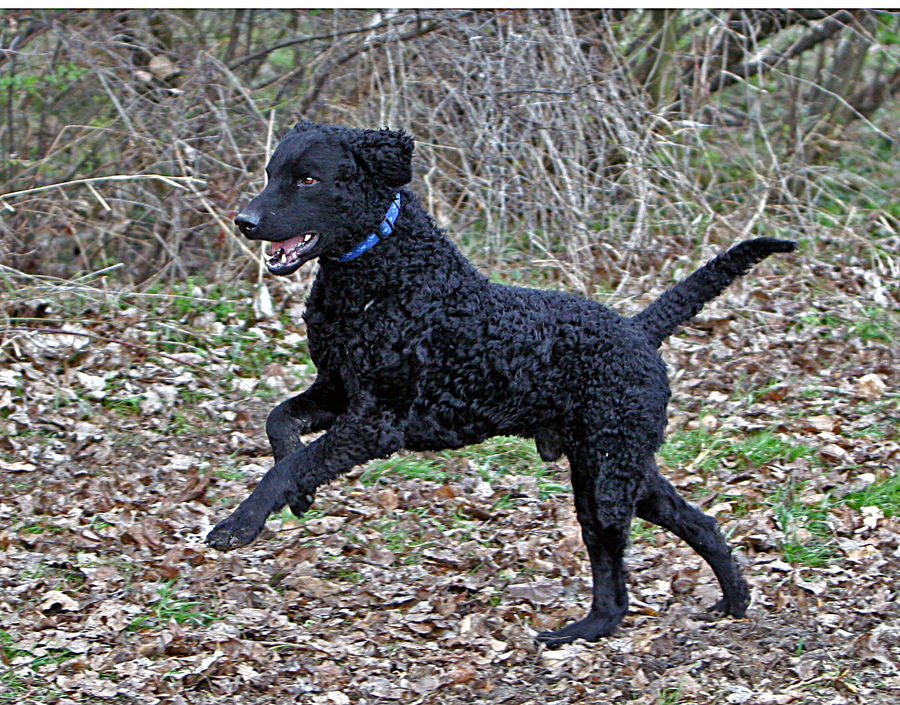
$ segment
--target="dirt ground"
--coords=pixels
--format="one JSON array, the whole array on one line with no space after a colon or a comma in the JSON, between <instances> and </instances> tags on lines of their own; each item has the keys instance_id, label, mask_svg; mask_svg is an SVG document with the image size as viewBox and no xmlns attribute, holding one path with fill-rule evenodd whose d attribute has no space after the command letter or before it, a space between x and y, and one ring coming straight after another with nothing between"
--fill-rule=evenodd
<instances>
[{"instance_id":1,"label":"dirt ground","mask_svg":"<svg viewBox=\"0 0 900 705\"><path fill-rule=\"evenodd\" d=\"M627 562L632 605L615 637L548 651L533 641L534 632L582 616L589 602L589 570L573 511L565 466L540 463L528 442L506 439L465 452L409 456L359 469L322 491L305 520L279 515L254 545L225 555L203 546L205 532L242 499L272 462L262 427L268 408L310 378L311 368L297 353L304 333L300 324L267 319L226 338L240 311L217 309L209 302L186 308L81 306L77 325L62 326L33 301L7 302L33 314L40 332L6 334L0 356L0 617L3 654L0 703L58 703L430 703L565 704L574 703L884 704L900 702L900 620L897 579L900 554L896 475L898 463L896 329L863 328L853 292L830 298L766 267L715 304L663 350L673 378L669 450L661 456L664 471L683 492L718 518L745 567L754 598L746 619L713 619L705 610L719 597L712 573L687 546L666 533L636 522ZM175 321L188 344L166 347L153 320Z\"/></svg>"}]
</instances>

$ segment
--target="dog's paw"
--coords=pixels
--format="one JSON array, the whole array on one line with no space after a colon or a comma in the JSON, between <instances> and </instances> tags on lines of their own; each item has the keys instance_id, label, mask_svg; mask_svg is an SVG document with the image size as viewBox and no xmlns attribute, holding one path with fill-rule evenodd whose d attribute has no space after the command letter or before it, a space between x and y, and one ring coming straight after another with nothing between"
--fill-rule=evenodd
<instances>
[{"instance_id":1,"label":"dog's paw","mask_svg":"<svg viewBox=\"0 0 900 705\"><path fill-rule=\"evenodd\" d=\"M232 515L215 526L206 537L205 542L212 547L221 551L229 551L249 544L261 533L262 527L242 520Z\"/></svg>"},{"instance_id":2,"label":"dog's paw","mask_svg":"<svg viewBox=\"0 0 900 705\"><path fill-rule=\"evenodd\" d=\"M713 616L722 615L732 616L738 618L744 618L750 601L749 597L741 598L735 605L725 597L724 597L707 609L707 613L709 613Z\"/></svg>"},{"instance_id":3,"label":"dog's paw","mask_svg":"<svg viewBox=\"0 0 900 705\"><path fill-rule=\"evenodd\" d=\"M289 505L291 512L298 518L302 517L312 504L315 498L313 494L309 493L291 498Z\"/></svg>"},{"instance_id":4,"label":"dog's paw","mask_svg":"<svg viewBox=\"0 0 900 705\"><path fill-rule=\"evenodd\" d=\"M621 619L621 615L614 618L589 615L583 619L569 624L559 630L538 632L536 640L551 649L555 649L578 639L593 642L612 634Z\"/></svg>"}]
</instances>

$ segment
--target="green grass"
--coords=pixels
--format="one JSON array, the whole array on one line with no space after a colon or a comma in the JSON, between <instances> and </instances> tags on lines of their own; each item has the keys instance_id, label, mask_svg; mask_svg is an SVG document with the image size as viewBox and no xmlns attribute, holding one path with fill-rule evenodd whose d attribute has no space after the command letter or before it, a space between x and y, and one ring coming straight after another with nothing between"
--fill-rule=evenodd
<instances>
[{"instance_id":1,"label":"green grass","mask_svg":"<svg viewBox=\"0 0 900 705\"><path fill-rule=\"evenodd\" d=\"M374 485L387 476L398 476L405 479L430 480L436 482L446 482L449 476L446 468L446 464L438 460L429 458L414 454L398 455L370 463L360 476L360 481L365 485Z\"/></svg>"},{"instance_id":2,"label":"green grass","mask_svg":"<svg viewBox=\"0 0 900 705\"><path fill-rule=\"evenodd\" d=\"M659 452L668 464L674 467L683 467L696 464L701 470L707 471L719 466L718 457L729 447L726 439L710 433L703 429L684 430L671 433Z\"/></svg>"},{"instance_id":3,"label":"green grass","mask_svg":"<svg viewBox=\"0 0 900 705\"><path fill-rule=\"evenodd\" d=\"M554 466L542 460L538 454L532 440L513 436L497 436L478 444L461 449L441 452L438 457L446 458L449 463L456 464L463 462L472 464L484 480L489 482L498 477L511 474L518 475L534 475L537 479L541 498L545 499L552 495L570 493L570 484L558 480L559 472Z\"/></svg>"},{"instance_id":4,"label":"green grass","mask_svg":"<svg viewBox=\"0 0 900 705\"><path fill-rule=\"evenodd\" d=\"M900 413L898 413L898 399L896 395L889 395L885 398L880 400L861 403L857 408L858 413L865 415L875 415L882 416L886 422L892 422L894 432L893 436L897 436L897 427L896 422L900 421Z\"/></svg>"},{"instance_id":5,"label":"green grass","mask_svg":"<svg viewBox=\"0 0 900 705\"><path fill-rule=\"evenodd\" d=\"M372 526L381 536L386 546L397 558L405 564L418 564L421 560L421 551L433 545L433 541L426 537L427 526L433 522L428 521L428 517L420 515L418 522L411 521L405 516L383 518L372 522Z\"/></svg>"},{"instance_id":6,"label":"green grass","mask_svg":"<svg viewBox=\"0 0 900 705\"><path fill-rule=\"evenodd\" d=\"M49 665L61 664L78 656L65 648L45 648L42 655L35 655L30 651L18 648L14 636L5 630L0 630L0 649L4 666L0 673L0 703L18 703L27 694L34 695L33 672ZM58 692L49 690L41 693L47 697L47 702L54 702ZM9 667L12 659L31 659L14 667ZM47 677L45 672L41 678Z\"/></svg>"},{"instance_id":7,"label":"green grass","mask_svg":"<svg viewBox=\"0 0 900 705\"><path fill-rule=\"evenodd\" d=\"M839 499L831 495L825 495L814 502L803 502L802 486L779 489L773 500L772 506L778 526L784 534L783 552L786 560L793 564L817 567L825 565L834 559L837 554L832 542L831 512L840 505L846 505L858 512L868 506L878 506L886 517L896 516L900 510L900 475L894 475L888 478Z\"/></svg>"},{"instance_id":8,"label":"green grass","mask_svg":"<svg viewBox=\"0 0 900 705\"><path fill-rule=\"evenodd\" d=\"M345 567L333 572L333 575L338 579L347 581L357 585L362 583L365 579L365 576L357 570Z\"/></svg>"},{"instance_id":9,"label":"green grass","mask_svg":"<svg viewBox=\"0 0 900 705\"><path fill-rule=\"evenodd\" d=\"M247 481L247 474L243 468L243 464L232 456L228 461L224 462L212 472L216 477L228 481Z\"/></svg>"},{"instance_id":10,"label":"green grass","mask_svg":"<svg viewBox=\"0 0 900 705\"><path fill-rule=\"evenodd\" d=\"M48 523L46 519L41 521L25 526L19 530L23 533L37 535L45 533L63 533L67 531L67 529L63 527Z\"/></svg>"},{"instance_id":11,"label":"green grass","mask_svg":"<svg viewBox=\"0 0 900 705\"><path fill-rule=\"evenodd\" d=\"M672 433L660 450L660 454L670 466L683 468L692 466L703 472L715 471L725 461L743 460L756 467L778 460L789 461L802 457L812 460L816 458L815 448L789 441L769 431L753 433L743 436L731 436L722 431L711 433L703 428Z\"/></svg>"},{"instance_id":12,"label":"green grass","mask_svg":"<svg viewBox=\"0 0 900 705\"><path fill-rule=\"evenodd\" d=\"M559 473L544 465L539 465L534 468L534 473L538 481L539 494L541 499L545 499L558 494L566 495L571 493L571 485L567 482L562 482L558 481Z\"/></svg>"},{"instance_id":13,"label":"green grass","mask_svg":"<svg viewBox=\"0 0 900 705\"><path fill-rule=\"evenodd\" d=\"M864 428L856 430L845 431L841 434L846 437L855 439L864 438L886 439L888 436L888 431L877 424L873 424Z\"/></svg>"},{"instance_id":14,"label":"green grass","mask_svg":"<svg viewBox=\"0 0 900 705\"><path fill-rule=\"evenodd\" d=\"M128 631L139 631L143 629L163 626L173 619L179 624L188 624L194 626L206 626L223 616L211 611L203 610L204 603L200 601L181 599L175 596L176 584L173 579L160 584L157 590L157 596L148 607L150 611L133 619L128 627Z\"/></svg>"},{"instance_id":15,"label":"green grass","mask_svg":"<svg viewBox=\"0 0 900 705\"><path fill-rule=\"evenodd\" d=\"M294 365L309 359L305 344L293 349L271 344L268 339L260 340L259 331L250 328L257 321L252 302L253 290L251 286L237 282L230 285L208 284L203 277L189 277L171 296L164 296L161 286L151 287L146 294L158 296L155 313L166 322L154 328L156 336L155 344L162 352L173 353L189 349L202 354L211 353L217 358L223 358L232 365L226 377L259 377L266 366L274 362ZM225 327L218 334L191 327L197 317L212 312L216 321ZM254 393L267 399L278 394L262 386ZM291 329L293 322L282 315L283 330Z\"/></svg>"},{"instance_id":16,"label":"green grass","mask_svg":"<svg viewBox=\"0 0 900 705\"><path fill-rule=\"evenodd\" d=\"M507 474L532 474L536 469L545 467L546 463L540 459L535 449L533 441L513 436L496 436L476 445L457 450L445 451L439 455L450 460L462 460L473 463L484 480L489 481L494 477Z\"/></svg>"},{"instance_id":17,"label":"green grass","mask_svg":"<svg viewBox=\"0 0 900 705\"><path fill-rule=\"evenodd\" d=\"M174 411L172 418L166 426L166 430L168 434L176 436L183 436L192 435L196 430L197 423L182 411Z\"/></svg>"},{"instance_id":18,"label":"green grass","mask_svg":"<svg viewBox=\"0 0 900 705\"><path fill-rule=\"evenodd\" d=\"M270 519L278 520L284 522L292 521L304 523L311 520L321 518L328 516L325 511L313 507L309 509L300 517L295 516L289 507L283 507L278 513L271 515Z\"/></svg>"},{"instance_id":19,"label":"green grass","mask_svg":"<svg viewBox=\"0 0 900 705\"><path fill-rule=\"evenodd\" d=\"M858 511L867 506L878 506L886 517L892 517L900 513L900 475L895 474L891 477L876 483L862 490L848 494L844 499L848 506Z\"/></svg>"},{"instance_id":20,"label":"green grass","mask_svg":"<svg viewBox=\"0 0 900 705\"><path fill-rule=\"evenodd\" d=\"M642 540L650 542L656 534L658 530L653 524L636 516L632 521L630 529L630 536L632 541Z\"/></svg>"},{"instance_id":21,"label":"green grass","mask_svg":"<svg viewBox=\"0 0 900 705\"><path fill-rule=\"evenodd\" d=\"M753 510L757 509L761 505L742 494L719 493L718 497L718 501L727 502L731 505L731 509L729 515L734 518L740 518L745 516Z\"/></svg>"},{"instance_id":22,"label":"green grass","mask_svg":"<svg viewBox=\"0 0 900 705\"><path fill-rule=\"evenodd\" d=\"M859 315L852 318L844 318L831 311L822 311L809 313L798 316L796 324L797 328L822 328L824 337L832 337L844 339L850 336L857 336L862 340L883 342L889 344L897 340L900 333L900 317L889 310L879 306L870 306L859 309Z\"/></svg>"},{"instance_id":23,"label":"green grass","mask_svg":"<svg viewBox=\"0 0 900 705\"><path fill-rule=\"evenodd\" d=\"M657 705L678 705L681 701L680 697L681 689L681 683L676 687L668 687L660 691L660 692L657 698Z\"/></svg>"},{"instance_id":24,"label":"green grass","mask_svg":"<svg viewBox=\"0 0 900 705\"><path fill-rule=\"evenodd\" d=\"M515 506L515 501L512 496L508 494L504 494L496 500L494 502L492 505L492 509L501 511L511 509Z\"/></svg>"},{"instance_id":25,"label":"green grass","mask_svg":"<svg viewBox=\"0 0 900 705\"><path fill-rule=\"evenodd\" d=\"M140 404L142 400L142 396L138 395L134 395L117 399L108 397L103 400L103 405L123 417L137 416L141 414Z\"/></svg>"},{"instance_id":26,"label":"green grass","mask_svg":"<svg viewBox=\"0 0 900 705\"><path fill-rule=\"evenodd\" d=\"M800 488L788 489L779 488L774 498L774 513L779 527L784 534L783 554L789 563L815 567L827 564L836 555L831 543L832 531L829 522L829 512L837 503L829 495L814 503L804 503L799 500Z\"/></svg>"},{"instance_id":27,"label":"green grass","mask_svg":"<svg viewBox=\"0 0 900 705\"><path fill-rule=\"evenodd\" d=\"M542 499L557 494L566 494L571 491L568 482L560 482L558 470L540 459L531 440L507 436L498 436L479 444L456 450L443 451L432 456L413 454L400 455L370 463L360 476L360 481L368 486L387 481L389 477L410 480L425 480L442 483L456 479L473 465L476 472L486 481L510 474L535 476L538 481L538 486Z\"/></svg>"}]
</instances>

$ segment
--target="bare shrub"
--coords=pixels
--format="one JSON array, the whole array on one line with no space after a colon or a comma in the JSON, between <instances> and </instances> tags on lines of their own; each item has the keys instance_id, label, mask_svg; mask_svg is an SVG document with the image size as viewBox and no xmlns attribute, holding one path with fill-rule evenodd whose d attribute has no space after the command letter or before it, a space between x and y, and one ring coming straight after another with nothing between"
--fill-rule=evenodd
<instances>
[{"instance_id":1,"label":"bare shrub","mask_svg":"<svg viewBox=\"0 0 900 705\"><path fill-rule=\"evenodd\" d=\"M418 139L416 189L472 257L524 275L592 294L598 285L629 289L634 261L675 270L685 254L759 233L807 237L815 248L832 237L854 243L882 276L896 274L897 187L880 169L896 152L897 124L890 110L900 86L896 16L863 11L775 10L683 11L228 11L8 11L3 11L1 78L7 89L0 141L6 154L0 187L2 258L20 271L67 276L120 262L132 282L182 278L192 272L223 279L254 272L253 249L234 236L229 217L260 184L267 143L301 115L324 122L405 127Z\"/></svg>"}]
</instances>

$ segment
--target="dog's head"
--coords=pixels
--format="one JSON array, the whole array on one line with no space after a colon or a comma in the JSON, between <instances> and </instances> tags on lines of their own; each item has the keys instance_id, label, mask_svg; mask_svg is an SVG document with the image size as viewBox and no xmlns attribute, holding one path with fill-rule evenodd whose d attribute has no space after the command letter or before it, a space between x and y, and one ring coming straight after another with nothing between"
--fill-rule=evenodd
<instances>
[{"instance_id":1,"label":"dog's head","mask_svg":"<svg viewBox=\"0 0 900 705\"><path fill-rule=\"evenodd\" d=\"M269 183L235 218L234 222L247 238L274 242L267 265L270 272L279 275L290 275L306 262L320 256L339 258L379 226L398 188L410 181L413 139L402 131L382 130L362 130L320 125L303 120L286 134L275 150L266 168Z\"/></svg>"}]
</instances>

